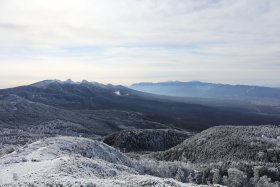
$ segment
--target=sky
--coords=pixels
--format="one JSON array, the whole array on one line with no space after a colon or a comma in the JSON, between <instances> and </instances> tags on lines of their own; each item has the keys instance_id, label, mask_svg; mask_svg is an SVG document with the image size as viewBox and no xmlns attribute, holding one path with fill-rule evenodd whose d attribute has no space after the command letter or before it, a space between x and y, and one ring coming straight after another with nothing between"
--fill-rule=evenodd
<instances>
[{"instance_id":1,"label":"sky","mask_svg":"<svg viewBox=\"0 0 280 187\"><path fill-rule=\"evenodd\" d=\"M196 80L220 83L280 86L280 0L274 0L23 0L0 0L0 88L4 88L27 84L48 79L58 79L65 80L70 78L76 81L86 80L107 83L127 85L138 82L156 82L177 80L182 81L189 81Z\"/></svg>"}]
</instances>

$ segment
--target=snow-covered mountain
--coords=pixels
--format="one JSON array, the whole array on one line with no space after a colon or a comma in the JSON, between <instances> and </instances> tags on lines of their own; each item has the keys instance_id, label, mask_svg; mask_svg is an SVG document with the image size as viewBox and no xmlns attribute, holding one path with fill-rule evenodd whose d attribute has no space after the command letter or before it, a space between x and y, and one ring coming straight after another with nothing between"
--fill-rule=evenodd
<instances>
[{"instance_id":1,"label":"snow-covered mountain","mask_svg":"<svg viewBox=\"0 0 280 187\"><path fill-rule=\"evenodd\" d=\"M84 138L62 137L49 138L38 141L28 145L15 152L6 155L0 158L0 186L6 187L11 186L77 186L90 187L94 186L109 187L118 187L159 186L193 187L198 185L183 183L170 178L161 178L143 173L143 168L139 162L130 159L118 151L100 142Z\"/></svg>"},{"instance_id":2,"label":"snow-covered mountain","mask_svg":"<svg viewBox=\"0 0 280 187\"><path fill-rule=\"evenodd\" d=\"M244 108L242 104L231 107L227 105L206 105L176 98L150 94L137 91L121 86L106 85L86 81L78 82L70 81L49 80L26 86L0 90L0 186L93 186L177 186L191 186L211 184L219 184L227 186L241 187L246 186L275 187L280 185L279 126L235 126L242 125L279 124L280 118L277 111L265 107L265 112L254 105ZM214 125L221 125L201 132L193 133Z\"/></svg>"},{"instance_id":3,"label":"snow-covered mountain","mask_svg":"<svg viewBox=\"0 0 280 187\"><path fill-rule=\"evenodd\" d=\"M211 173L214 183L219 183L228 186L261 186L267 187L271 186L276 187L280 186L280 179L279 175L280 171L280 126L227 126L215 127L208 129L189 138L180 144L166 151L152 153L150 156L159 160L172 161L180 161L196 163L197 168L203 168L203 171ZM228 179L232 177L236 179Z\"/></svg>"},{"instance_id":4,"label":"snow-covered mountain","mask_svg":"<svg viewBox=\"0 0 280 187\"><path fill-rule=\"evenodd\" d=\"M188 102L183 102L170 97L168 98L136 91L122 86L106 85L94 82L83 81L81 82L75 82L71 80L64 81L54 80L47 80L30 85L0 90L0 116L2 115L0 123L6 125L21 124L40 123L46 121L59 120L68 121L86 126L94 131L98 134L107 134L130 127L135 128L176 128L194 131L200 131L215 125L232 125L236 124L247 125L253 125L275 123L279 123L280 119L278 109L275 111L268 107L265 107L265 111L255 105L247 108L247 104L235 106L231 106L225 105L221 106L215 105L211 106L203 103ZM10 97L18 97L22 99L22 102L5 101ZM136 119L132 116L137 116Z\"/></svg>"},{"instance_id":5,"label":"snow-covered mountain","mask_svg":"<svg viewBox=\"0 0 280 187\"><path fill-rule=\"evenodd\" d=\"M269 125L265 126L226 126L212 127L185 140L184 142L165 152L159 152L159 158L169 160L188 160L198 162L209 162L233 160L259 161L275 163L280 163L280 126L272 126Z\"/></svg>"},{"instance_id":6,"label":"snow-covered mountain","mask_svg":"<svg viewBox=\"0 0 280 187\"><path fill-rule=\"evenodd\" d=\"M148 186L164 186L168 187L193 186L207 186L202 184L219 184L227 186L245 186L278 187L280 183L279 174L280 165L278 159L279 153L279 127L273 126L252 127L216 127L193 136L168 151L147 154L137 153L125 155L116 149L105 144L99 141L86 138L65 136L42 138L37 141L15 149L0 156L0 186L74 186L125 186L129 187Z\"/></svg>"}]
</instances>

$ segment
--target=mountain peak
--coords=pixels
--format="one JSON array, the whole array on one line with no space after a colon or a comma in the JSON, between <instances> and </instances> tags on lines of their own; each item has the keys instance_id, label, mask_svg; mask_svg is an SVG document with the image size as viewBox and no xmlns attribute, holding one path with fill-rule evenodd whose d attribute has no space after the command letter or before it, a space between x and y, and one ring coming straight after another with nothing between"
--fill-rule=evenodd
<instances>
[{"instance_id":1,"label":"mountain peak","mask_svg":"<svg viewBox=\"0 0 280 187\"><path fill-rule=\"evenodd\" d=\"M45 88L51 84L54 83L58 82L56 83L61 83L62 81L55 79L51 80L45 80L41 81L31 84L31 86L34 86L40 88Z\"/></svg>"},{"instance_id":2,"label":"mountain peak","mask_svg":"<svg viewBox=\"0 0 280 187\"><path fill-rule=\"evenodd\" d=\"M66 79L68 80L64 81L66 83L70 83L71 84L76 83L71 79Z\"/></svg>"},{"instance_id":3,"label":"mountain peak","mask_svg":"<svg viewBox=\"0 0 280 187\"><path fill-rule=\"evenodd\" d=\"M54 79L50 80L44 80L30 85L33 86L40 88L46 88L51 84L57 83L58 84L65 84L63 83L70 84L78 84L85 83L89 83L88 81L84 80L81 82L76 82L71 79L67 79L66 81L62 81L57 79Z\"/></svg>"},{"instance_id":4,"label":"mountain peak","mask_svg":"<svg viewBox=\"0 0 280 187\"><path fill-rule=\"evenodd\" d=\"M89 84L90 82L86 80L82 80L82 82L80 83Z\"/></svg>"}]
</instances>

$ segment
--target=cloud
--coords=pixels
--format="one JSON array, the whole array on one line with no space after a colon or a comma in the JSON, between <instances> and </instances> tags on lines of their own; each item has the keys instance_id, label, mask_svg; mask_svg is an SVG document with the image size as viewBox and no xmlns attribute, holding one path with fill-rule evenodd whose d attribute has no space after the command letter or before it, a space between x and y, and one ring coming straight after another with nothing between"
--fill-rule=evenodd
<instances>
[{"instance_id":1,"label":"cloud","mask_svg":"<svg viewBox=\"0 0 280 187\"><path fill-rule=\"evenodd\" d=\"M176 80L191 80L195 79L221 82L259 84L279 84L276 74L280 73L280 27L278 23L280 18L280 1L270 0L177 0L69 0L24 0L0 0L0 75L10 70L8 78L18 74L22 77L29 77L30 81L52 77L57 78L64 78L68 76L72 78L98 80L102 82L111 82L119 84L128 84L132 82L143 81ZM46 68L44 76L40 76L32 67L44 67L45 65L52 68ZM19 67L31 67L22 72ZM62 63L64 73L59 71ZM99 75L93 68L98 67ZM10 63L14 64L13 68L9 67Z\"/></svg>"}]
</instances>

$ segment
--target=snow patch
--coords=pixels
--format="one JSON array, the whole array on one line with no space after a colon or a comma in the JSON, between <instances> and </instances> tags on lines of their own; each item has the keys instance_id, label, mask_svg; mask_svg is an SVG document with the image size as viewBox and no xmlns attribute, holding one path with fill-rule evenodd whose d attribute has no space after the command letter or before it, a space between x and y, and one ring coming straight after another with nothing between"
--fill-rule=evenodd
<instances>
[{"instance_id":1,"label":"snow patch","mask_svg":"<svg viewBox=\"0 0 280 187\"><path fill-rule=\"evenodd\" d=\"M114 93L119 96L121 96L121 92L118 90L119 91L115 91Z\"/></svg>"}]
</instances>

